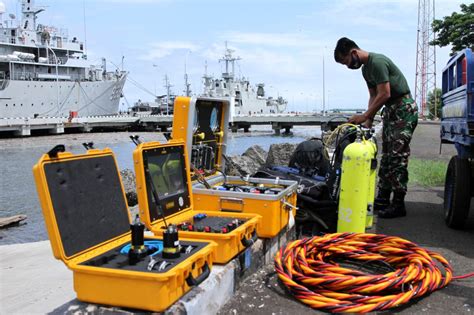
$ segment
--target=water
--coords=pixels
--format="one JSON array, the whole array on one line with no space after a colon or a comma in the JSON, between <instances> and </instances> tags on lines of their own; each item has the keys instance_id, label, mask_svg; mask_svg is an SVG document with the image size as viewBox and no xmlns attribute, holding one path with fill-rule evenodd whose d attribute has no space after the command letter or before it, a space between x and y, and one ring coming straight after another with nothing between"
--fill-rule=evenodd
<instances>
[{"instance_id":1,"label":"water","mask_svg":"<svg viewBox=\"0 0 474 315\"><path fill-rule=\"evenodd\" d=\"M0 217L6 217L19 214L27 214L26 224L0 230L0 244L6 244L30 242L48 239L32 173L32 167L42 155L58 144L65 144L67 151L75 153L85 153L81 143L93 141L96 148L110 147L114 152L120 169L133 169L132 154L135 146L129 139L129 133L119 132L120 133L80 134L75 134L41 137L6 139L0 139ZM292 135L275 136L269 127L258 127L258 130L247 133L240 132L234 134L230 133L228 137L227 154L232 155L242 154L250 146L257 144L267 151L272 143L299 143L308 137L320 135L320 127L299 127L294 129ZM139 133L142 139L146 141L165 141L160 133Z\"/></svg>"}]
</instances>

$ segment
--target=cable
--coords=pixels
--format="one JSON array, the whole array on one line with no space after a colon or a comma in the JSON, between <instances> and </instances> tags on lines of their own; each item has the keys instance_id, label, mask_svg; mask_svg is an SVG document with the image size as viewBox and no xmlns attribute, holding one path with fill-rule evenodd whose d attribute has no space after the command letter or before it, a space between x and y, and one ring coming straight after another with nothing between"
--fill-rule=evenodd
<instances>
[{"instance_id":1,"label":"cable","mask_svg":"<svg viewBox=\"0 0 474 315\"><path fill-rule=\"evenodd\" d=\"M336 313L363 313L390 309L407 303L412 299L418 298L444 287L454 279L461 279L474 276L474 273L456 277L452 277L452 268L448 261L438 253L424 249L409 241L398 237L376 234L354 233L335 233L322 236L293 241L282 247L275 257L274 264L279 278L294 297L313 308ZM358 266L360 270L344 267L348 264ZM445 270L443 275L440 265Z\"/></svg>"},{"instance_id":2,"label":"cable","mask_svg":"<svg viewBox=\"0 0 474 315\"><path fill-rule=\"evenodd\" d=\"M227 175L221 170L216 168L215 171L216 172L218 172L222 174L223 178L223 184L226 184L227 182Z\"/></svg>"}]
</instances>

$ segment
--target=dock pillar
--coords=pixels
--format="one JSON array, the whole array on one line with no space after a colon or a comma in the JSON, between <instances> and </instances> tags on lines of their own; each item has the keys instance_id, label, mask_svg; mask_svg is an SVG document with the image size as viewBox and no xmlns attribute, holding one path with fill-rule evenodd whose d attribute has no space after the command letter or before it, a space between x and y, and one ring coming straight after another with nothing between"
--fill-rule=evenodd
<instances>
[{"instance_id":1,"label":"dock pillar","mask_svg":"<svg viewBox=\"0 0 474 315\"><path fill-rule=\"evenodd\" d=\"M275 134L276 135L280 135L280 131L282 127L281 126L279 123L272 123L272 129L274 130Z\"/></svg>"},{"instance_id":2,"label":"dock pillar","mask_svg":"<svg viewBox=\"0 0 474 315\"><path fill-rule=\"evenodd\" d=\"M62 124L57 124L51 129L50 129L49 133L52 134L63 134L64 132L64 124L60 123Z\"/></svg>"},{"instance_id":3,"label":"dock pillar","mask_svg":"<svg viewBox=\"0 0 474 315\"><path fill-rule=\"evenodd\" d=\"M91 131L92 129L88 123L84 123L81 128L82 132L83 132L87 133Z\"/></svg>"},{"instance_id":4,"label":"dock pillar","mask_svg":"<svg viewBox=\"0 0 474 315\"><path fill-rule=\"evenodd\" d=\"M17 129L14 133L15 136L19 136L21 137L26 136L30 136L31 134L31 129L30 125L21 125L18 130Z\"/></svg>"}]
</instances>

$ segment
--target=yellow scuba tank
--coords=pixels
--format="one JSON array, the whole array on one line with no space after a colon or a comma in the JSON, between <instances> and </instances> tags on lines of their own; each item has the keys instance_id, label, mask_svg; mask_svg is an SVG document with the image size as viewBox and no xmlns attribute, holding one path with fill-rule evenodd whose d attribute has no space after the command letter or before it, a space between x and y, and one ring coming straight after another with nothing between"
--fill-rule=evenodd
<instances>
[{"instance_id":1,"label":"yellow scuba tank","mask_svg":"<svg viewBox=\"0 0 474 315\"><path fill-rule=\"evenodd\" d=\"M367 208L371 205L372 210L373 206L375 187L371 187L375 185L375 169L372 171L372 161L375 156L375 144L371 141L361 141L360 131L358 131L357 138L355 142L348 145L343 152L342 170L341 179L339 200L338 215L337 232L356 232L361 233L365 232L367 222Z\"/></svg>"},{"instance_id":2,"label":"yellow scuba tank","mask_svg":"<svg viewBox=\"0 0 474 315\"><path fill-rule=\"evenodd\" d=\"M368 197L367 213L366 222L366 228L372 228L373 224L374 208L375 190L376 184L376 176L377 162L376 158L377 154L377 146L375 142L371 139L367 141L373 150L371 162L369 186Z\"/></svg>"}]
</instances>

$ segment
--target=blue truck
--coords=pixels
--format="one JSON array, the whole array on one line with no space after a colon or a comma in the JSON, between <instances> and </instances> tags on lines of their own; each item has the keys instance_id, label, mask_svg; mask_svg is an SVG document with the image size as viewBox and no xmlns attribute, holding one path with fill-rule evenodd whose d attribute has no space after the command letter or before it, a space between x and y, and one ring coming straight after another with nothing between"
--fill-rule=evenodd
<instances>
[{"instance_id":1,"label":"blue truck","mask_svg":"<svg viewBox=\"0 0 474 315\"><path fill-rule=\"evenodd\" d=\"M445 182L444 199L445 221L449 227L458 229L462 228L468 217L469 213L471 198L474 194L474 99L473 95L474 89L474 58L472 50L468 48L459 52L449 60L442 74L442 115L440 136L442 143L454 144L457 154L450 159L446 174Z\"/></svg>"}]
</instances>

